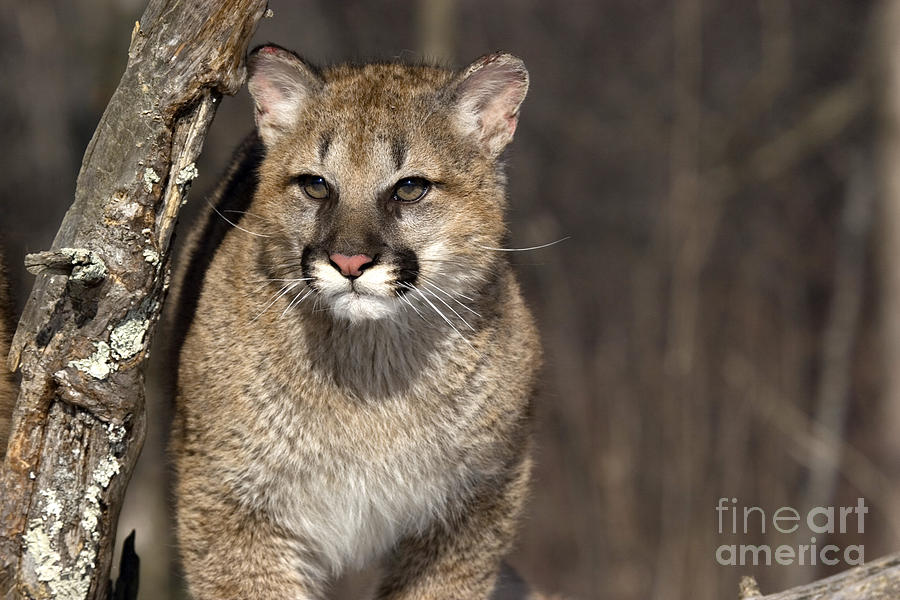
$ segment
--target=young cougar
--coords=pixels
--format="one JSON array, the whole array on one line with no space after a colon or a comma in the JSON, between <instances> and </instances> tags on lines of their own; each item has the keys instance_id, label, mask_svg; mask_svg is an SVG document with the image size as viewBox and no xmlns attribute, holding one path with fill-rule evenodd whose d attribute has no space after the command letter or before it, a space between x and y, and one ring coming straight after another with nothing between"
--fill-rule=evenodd
<instances>
[{"instance_id":1,"label":"young cougar","mask_svg":"<svg viewBox=\"0 0 900 600\"><path fill-rule=\"evenodd\" d=\"M173 451L176 468L177 533L184 571L192 595L199 599L319 599L330 581L346 569L377 563L382 569L378 599L485 599L495 592L502 557L508 551L527 491L530 466L530 399L540 354L535 328L503 251L505 183L499 156L513 136L529 78L522 61L508 54L489 54L460 72L433 67L380 63L318 70L283 48L266 45L249 56L249 89L255 102L257 133L244 143L220 188L184 276L187 302L193 313L181 350Z\"/></svg>"}]
</instances>

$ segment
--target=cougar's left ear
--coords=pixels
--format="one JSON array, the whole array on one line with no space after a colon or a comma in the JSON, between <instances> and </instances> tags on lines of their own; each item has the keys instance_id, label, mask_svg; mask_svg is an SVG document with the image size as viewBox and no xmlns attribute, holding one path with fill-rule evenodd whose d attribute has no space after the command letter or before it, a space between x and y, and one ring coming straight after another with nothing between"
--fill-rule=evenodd
<instances>
[{"instance_id":1,"label":"cougar's left ear","mask_svg":"<svg viewBox=\"0 0 900 600\"><path fill-rule=\"evenodd\" d=\"M512 139L518 122L519 108L525 97L529 86L529 75L522 60L507 53L496 53L479 58L460 74L455 83L456 110L459 126L464 133L475 138L484 152L490 156L497 157Z\"/></svg>"},{"instance_id":2,"label":"cougar's left ear","mask_svg":"<svg viewBox=\"0 0 900 600\"><path fill-rule=\"evenodd\" d=\"M248 87L254 101L257 129L265 145L269 146L282 135L290 130L296 122L304 103L324 86L324 82L316 69L305 62L292 52L274 45L266 45L253 50L248 57Z\"/></svg>"}]
</instances>

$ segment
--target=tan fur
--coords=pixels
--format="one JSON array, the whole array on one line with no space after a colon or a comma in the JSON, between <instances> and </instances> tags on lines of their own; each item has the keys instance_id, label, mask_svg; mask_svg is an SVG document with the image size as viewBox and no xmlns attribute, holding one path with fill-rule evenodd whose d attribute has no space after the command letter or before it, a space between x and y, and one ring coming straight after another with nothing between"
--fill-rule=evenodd
<instances>
[{"instance_id":1,"label":"tan fur","mask_svg":"<svg viewBox=\"0 0 900 600\"><path fill-rule=\"evenodd\" d=\"M0 460L5 455L11 424L11 417L16 397L16 386L12 375L6 366L12 334L12 315L5 269L2 253L0 256Z\"/></svg>"},{"instance_id":2,"label":"tan fur","mask_svg":"<svg viewBox=\"0 0 900 600\"><path fill-rule=\"evenodd\" d=\"M503 253L485 249L503 245L506 184L496 157L511 137L528 80L520 61L501 54L480 63L505 67L483 72L512 96L484 109L476 102L462 103L468 74L438 68L388 64L337 67L319 74L282 50L264 50L250 61L259 128L267 149L256 187L239 184L253 179L253 142L247 143L214 201L222 216L238 223L210 242L222 218L210 214L193 260L204 268L185 268L185 286L199 290L181 353L173 451L177 474L177 528L184 571L193 597L200 599L308 599L321 597L329 581L348 568L381 563L384 574L377 598L410 599L489 598L503 557L509 549L529 482L530 397L540 353L534 325ZM341 293L345 278L328 263L328 251L382 257L353 284L358 293ZM438 182L419 204L400 205L383 196L399 178L414 175ZM318 203L302 195L294 176L312 172L325 175L339 192L332 203ZM417 288L401 301L395 284L406 248L417 256ZM312 274L314 282L301 282L284 292L284 280ZM300 267L304 248L312 248L306 269ZM490 110L480 121L471 110ZM304 88L291 90L293 76Z\"/></svg>"}]
</instances>

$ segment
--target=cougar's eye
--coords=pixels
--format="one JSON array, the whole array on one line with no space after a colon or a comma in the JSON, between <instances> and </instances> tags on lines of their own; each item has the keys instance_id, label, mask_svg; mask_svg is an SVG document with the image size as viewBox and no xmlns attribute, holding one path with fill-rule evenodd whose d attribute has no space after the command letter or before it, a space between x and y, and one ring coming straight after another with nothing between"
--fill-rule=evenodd
<instances>
[{"instance_id":1,"label":"cougar's eye","mask_svg":"<svg viewBox=\"0 0 900 600\"><path fill-rule=\"evenodd\" d=\"M400 202L411 203L419 201L427 193L431 186L430 182L422 178L414 177L400 180L395 186L393 193L393 199Z\"/></svg>"},{"instance_id":2,"label":"cougar's eye","mask_svg":"<svg viewBox=\"0 0 900 600\"><path fill-rule=\"evenodd\" d=\"M325 200L331 195L331 191L330 187L323 177L314 175L302 175L297 178L297 182L306 196L315 200Z\"/></svg>"}]
</instances>

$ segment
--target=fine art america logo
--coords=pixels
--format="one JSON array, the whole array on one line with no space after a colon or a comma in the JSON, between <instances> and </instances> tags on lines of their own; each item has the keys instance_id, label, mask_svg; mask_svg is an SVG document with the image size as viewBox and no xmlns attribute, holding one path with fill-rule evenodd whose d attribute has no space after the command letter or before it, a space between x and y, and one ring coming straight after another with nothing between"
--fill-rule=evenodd
<instances>
[{"instance_id":1,"label":"fine art america logo","mask_svg":"<svg viewBox=\"0 0 900 600\"><path fill-rule=\"evenodd\" d=\"M809 542L795 545L773 545L721 544L716 551L716 561L721 565L733 566L738 565L835 565L842 561L848 565L860 565L864 563L864 545L848 545L842 548L834 544L820 544L815 535L831 535L852 532L863 534L865 514L869 513L862 497L858 499L857 506L843 507L815 507L804 514L792 507L780 507L770 514L756 506L737 506L737 498L720 498L716 507L719 534L767 534L769 524L772 531L784 534L793 534L804 539L808 536Z\"/></svg>"}]
</instances>

